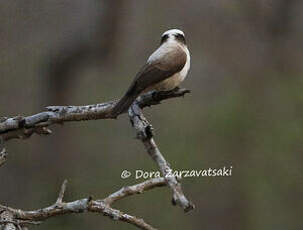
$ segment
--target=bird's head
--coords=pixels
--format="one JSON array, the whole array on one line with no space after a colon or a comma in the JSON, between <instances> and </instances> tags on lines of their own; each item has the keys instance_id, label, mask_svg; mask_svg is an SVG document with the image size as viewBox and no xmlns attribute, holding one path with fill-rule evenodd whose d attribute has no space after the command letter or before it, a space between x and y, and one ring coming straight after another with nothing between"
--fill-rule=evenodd
<instances>
[{"instance_id":1,"label":"bird's head","mask_svg":"<svg viewBox=\"0 0 303 230\"><path fill-rule=\"evenodd\" d=\"M163 44L163 43L171 40L175 40L185 45L186 44L184 32L178 29L171 29L167 31L162 34L161 39L161 44Z\"/></svg>"}]
</instances>

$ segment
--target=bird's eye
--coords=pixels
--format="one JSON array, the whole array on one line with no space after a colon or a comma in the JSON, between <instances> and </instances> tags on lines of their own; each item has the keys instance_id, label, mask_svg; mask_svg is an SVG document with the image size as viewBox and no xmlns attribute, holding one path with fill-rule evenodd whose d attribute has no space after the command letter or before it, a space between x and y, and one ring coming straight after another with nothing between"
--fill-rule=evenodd
<instances>
[{"instance_id":1,"label":"bird's eye","mask_svg":"<svg viewBox=\"0 0 303 230\"><path fill-rule=\"evenodd\" d=\"M185 37L181 34L176 34L175 36L177 40L185 44L186 44Z\"/></svg>"},{"instance_id":2,"label":"bird's eye","mask_svg":"<svg viewBox=\"0 0 303 230\"><path fill-rule=\"evenodd\" d=\"M166 35L162 36L161 40L161 44L165 42L168 38L168 37L167 33Z\"/></svg>"}]
</instances>

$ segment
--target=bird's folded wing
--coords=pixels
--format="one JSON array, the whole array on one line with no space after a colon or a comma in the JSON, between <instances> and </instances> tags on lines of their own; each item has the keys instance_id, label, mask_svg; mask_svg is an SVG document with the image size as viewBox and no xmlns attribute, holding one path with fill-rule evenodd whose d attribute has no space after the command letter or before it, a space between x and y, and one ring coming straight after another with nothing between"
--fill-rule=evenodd
<instances>
[{"instance_id":1,"label":"bird's folded wing","mask_svg":"<svg viewBox=\"0 0 303 230\"><path fill-rule=\"evenodd\" d=\"M154 56L155 58L145 64L137 74L134 80L123 97L119 101L111 111L112 116L116 117L123 112L125 112L137 97L146 89L170 77L174 74L182 70L186 62L187 55L182 48L177 47L169 50L163 54Z\"/></svg>"},{"instance_id":2,"label":"bird's folded wing","mask_svg":"<svg viewBox=\"0 0 303 230\"><path fill-rule=\"evenodd\" d=\"M182 48L177 48L169 51L162 55L157 59L153 59L153 61L146 63L137 74L129 90L142 91L146 89L146 88L154 85L170 77L174 74L182 70L186 62L186 58L187 58L186 54Z\"/></svg>"}]
</instances>

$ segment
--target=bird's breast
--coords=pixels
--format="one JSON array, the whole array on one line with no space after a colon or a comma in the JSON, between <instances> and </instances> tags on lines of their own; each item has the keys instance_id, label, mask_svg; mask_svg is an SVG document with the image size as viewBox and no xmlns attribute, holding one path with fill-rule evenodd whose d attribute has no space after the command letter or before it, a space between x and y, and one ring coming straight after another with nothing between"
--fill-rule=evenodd
<instances>
[{"instance_id":1,"label":"bird's breast","mask_svg":"<svg viewBox=\"0 0 303 230\"><path fill-rule=\"evenodd\" d=\"M189 62L187 62L181 71L164 80L163 81L158 83L153 87L152 88L159 91L167 91L172 90L181 84L182 81L186 78L188 71L190 67L190 66Z\"/></svg>"},{"instance_id":2,"label":"bird's breast","mask_svg":"<svg viewBox=\"0 0 303 230\"><path fill-rule=\"evenodd\" d=\"M151 90L166 91L172 90L173 89L180 85L180 84L186 77L190 68L190 54L188 49L186 48L188 47L183 47L185 48L186 56L187 56L185 65L184 66L181 71L178 72L174 74L170 77L154 85L147 88L144 92L147 92ZM165 54L165 49L158 49L149 59L149 61L153 61L157 59L159 59L160 56ZM170 47L166 47L167 50ZM175 47L171 45L173 48ZM175 43L172 44L175 45Z\"/></svg>"},{"instance_id":3,"label":"bird's breast","mask_svg":"<svg viewBox=\"0 0 303 230\"><path fill-rule=\"evenodd\" d=\"M188 49L186 48L185 50L187 58L186 57L186 62L182 70L179 72L180 74L181 81L183 81L186 77L190 68L190 54Z\"/></svg>"},{"instance_id":4,"label":"bird's breast","mask_svg":"<svg viewBox=\"0 0 303 230\"><path fill-rule=\"evenodd\" d=\"M168 91L173 89L180 85L181 83L186 77L190 68L190 55L188 50L186 47L186 51L187 59L185 64L181 71L176 73L170 77L158 83L152 87L149 88L149 90L154 89L160 91Z\"/></svg>"}]
</instances>

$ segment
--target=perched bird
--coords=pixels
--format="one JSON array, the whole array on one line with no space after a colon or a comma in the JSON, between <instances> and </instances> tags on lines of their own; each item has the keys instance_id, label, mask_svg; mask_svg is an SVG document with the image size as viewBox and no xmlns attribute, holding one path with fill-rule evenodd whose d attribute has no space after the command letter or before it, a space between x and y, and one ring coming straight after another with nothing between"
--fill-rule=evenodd
<instances>
[{"instance_id":1,"label":"perched bird","mask_svg":"<svg viewBox=\"0 0 303 230\"><path fill-rule=\"evenodd\" d=\"M128 110L128 109L135 99L141 94L152 90L163 91L168 91L177 87L185 79L190 68L190 54L186 44L184 33L180 30L176 29L171 29L162 34L160 47L150 55L146 63L137 74L129 88L125 94L113 108L111 112L112 116L116 117L120 114Z\"/></svg>"}]
</instances>

